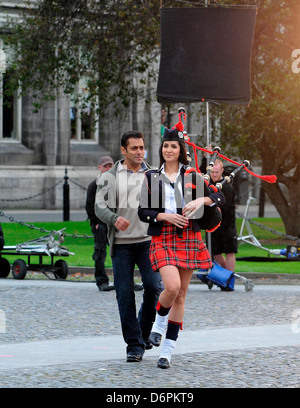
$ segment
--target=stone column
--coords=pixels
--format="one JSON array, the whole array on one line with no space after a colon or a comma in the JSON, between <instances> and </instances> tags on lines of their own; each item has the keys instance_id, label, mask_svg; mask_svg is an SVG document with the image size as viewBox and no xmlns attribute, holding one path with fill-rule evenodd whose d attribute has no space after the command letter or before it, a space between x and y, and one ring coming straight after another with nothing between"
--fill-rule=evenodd
<instances>
[{"instance_id":1,"label":"stone column","mask_svg":"<svg viewBox=\"0 0 300 408\"><path fill-rule=\"evenodd\" d=\"M65 96L60 96L57 101L58 112L57 113L57 154L56 165L65 165L69 164L70 146L71 131L70 114L70 99Z\"/></svg>"},{"instance_id":2,"label":"stone column","mask_svg":"<svg viewBox=\"0 0 300 408\"><path fill-rule=\"evenodd\" d=\"M57 101L46 101L43 110L43 136L44 141L43 150L43 161L45 165L51 166L55 166L57 158L58 133L57 122Z\"/></svg>"}]
</instances>

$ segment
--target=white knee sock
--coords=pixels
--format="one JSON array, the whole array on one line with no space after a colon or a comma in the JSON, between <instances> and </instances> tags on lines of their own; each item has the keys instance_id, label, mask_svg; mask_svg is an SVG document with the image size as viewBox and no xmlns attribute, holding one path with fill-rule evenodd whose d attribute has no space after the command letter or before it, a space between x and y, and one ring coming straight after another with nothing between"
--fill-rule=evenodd
<instances>
[{"instance_id":1,"label":"white knee sock","mask_svg":"<svg viewBox=\"0 0 300 408\"><path fill-rule=\"evenodd\" d=\"M166 329L168 321L168 315L164 316L162 316L157 313L156 314L155 321L152 328L152 331L160 334L163 335Z\"/></svg>"},{"instance_id":2,"label":"white knee sock","mask_svg":"<svg viewBox=\"0 0 300 408\"><path fill-rule=\"evenodd\" d=\"M171 361L171 356L174 349L176 345L176 340L173 340L166 338L162 346L161 352L160 353L159 358L167 358L170 363Z\"/></svg>"}]
</instances>

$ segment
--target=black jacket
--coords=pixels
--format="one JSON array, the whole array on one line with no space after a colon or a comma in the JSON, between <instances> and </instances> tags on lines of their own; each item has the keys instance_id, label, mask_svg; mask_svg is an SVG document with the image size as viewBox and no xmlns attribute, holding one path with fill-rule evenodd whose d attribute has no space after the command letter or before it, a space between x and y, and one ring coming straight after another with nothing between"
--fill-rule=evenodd
<instances>
[{"instance_id":1,"label":"black jacket","mask_svg":"<svg viewBox=\"0 0 300 408\"><path fill-rule=\"evenodd\" d=\"M148 234L151 235L156 236L160 235L163 225L163 221L156 221L156 218L159 213L165 212L164 203L164 183L169 183L169 180L161 173L161 169L157 170L150 170L145 173L145 179L141 190L140 203L138 211L139 218L144 222L149 223ZM178 185L174 184L175 198L177 206L177 213L182 214L182 193L186 200L190 193L191 195L190 199L199 198L195 196L195 190L187 187L187 183L193 182L194 185L204 184L204 196L209 196L217 207L223 205L225 201L223 193L219 191L214 192L206 186L201 175L195 172L190 174L190 179L185 178L185 172L188 168L188 166L182 166L180 171L181 177L182 192L179 192ZM192 219L192 227L194 231L202 231L196 219ZM181 229L177 227L177 233L180 233Z\"/></svg>"},{"instance_id":2,"label":"black jacket","mask_svg":"<svg viewBox=\"0 0 300 408\"><path fill-rule=\"evenodd\" d=\"M0 250L2 250L5 244L3 232L1 224L0 225Z\"/></svg>"},{"instance_id":3,"label":"black jacket","mask_svg":"<svg viewBox=\"0 0 300 408\"><path fill-rule=\"evenodd\" d=\"M237 197L236 191L233 183L224 183L222 187L222 191L224 195L225 199L225 203L222 207L222 222L220 228L216 232L221 233L219 232L228 228L228 227L235 226L236 222L236 217L235 213L236 209ZM200 169L203 173L206 169L206 159L203 157ZM212 186L218 183L223 181L223 178L215 182L211 181Z\"/></svg>"},{"instance_id":4,"label":"black jacket","mask_svg":"<svg viewBox=\"0 0 300 408\"><path fill-rule=\"evenodd\" d=\"M95 226L98 224L105 224L96 216L95 211L95 198L97 189L96 178L94 181L89 184L87 192L85 210L86 208L87 215L90 221L91 226Z\"/></svg>"}]
</instances>

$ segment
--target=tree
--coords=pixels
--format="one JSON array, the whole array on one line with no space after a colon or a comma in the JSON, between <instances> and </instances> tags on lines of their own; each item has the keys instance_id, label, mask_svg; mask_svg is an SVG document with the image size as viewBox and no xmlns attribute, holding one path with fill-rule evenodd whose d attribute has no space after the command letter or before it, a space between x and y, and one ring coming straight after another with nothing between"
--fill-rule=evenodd
<instances>
[{"instance_id":1,"label":"tree","mask_svg":"<svg viewBox=\"0 0 300 408\"><path fill-rule=\"evenodd\" d=\"M288 234L300 237L300 74L295 74L292 69L293 60L292 55L293 51L300 48L300 9L298 0L282 0L276 2L269 0L257 0L257 17L252 59L252 102L247 107L235 106L223 106L218 109L221 119L221 137L224 144L231 145L227 153L258 161L262 167L262 174L275 174L279 180L276 184L262 183L264 189L281 216Z\"/></svg>"},{"instance_id":2,"label":"tree","mask_svg":"<svg viewBox=\"0 0 300 408\"><path fill-rule=\"evenodd\" d=\"M135 0L41 0L35 8L29 2L20 23L12 25L12 30L6 40L15 51L12 67L10 87L6 91L14 89L21 84L24 93L29 89L33 92L37 109L43 100L56 99L58 90L83 100L94 99L97 95L100 108L106 107L113 102L121 102L127 107L135 91L132 82L133 75L139 72L141 81L145 81L145 73L152 76L151 65L159 50L159 1ZM79 79L85 78L85 89L78 90Z\"/></svg>"}]
</instances>

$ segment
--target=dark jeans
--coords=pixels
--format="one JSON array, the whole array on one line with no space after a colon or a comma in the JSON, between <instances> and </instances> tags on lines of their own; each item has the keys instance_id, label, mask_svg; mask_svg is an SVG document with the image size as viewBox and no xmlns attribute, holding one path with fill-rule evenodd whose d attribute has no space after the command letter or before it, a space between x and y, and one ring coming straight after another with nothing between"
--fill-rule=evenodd
<instances>
[{"instance_id":1,"label":"dark jeans","mask_svg":"<svg viewBox=\"0 0 300 408\"><path fill-rule=\"evenodd\" d=\"M91 228L94 238L94 248L93 259L95 262L95 275L96 285L98 286L104 283L108 283L109 279L107 274L105 270L106 250L107 240L107 226L104 224L99 224L97 230L94 225Z\"/></svg>"},{"instance_id":2,"label":"dark jeans","mask_svg":"<svg viewBox=\"0 0 300 408\"><path fill-rule=\"evenodd\" d=\"M112 256L114 280L123 336L124 340L127 344L127 352L132 351L144 352L145 347L145 343L143 339L148 339L155 319L156 311L156 306L161 289L161 281L160 274L153 271L149 258L150 241L140 243L116 245L114 247L114 255ZM133 279L135 264L139 267L144 290L143 299L137 318L134 286L134 279Z\"/></svg>"}]
</instances>

